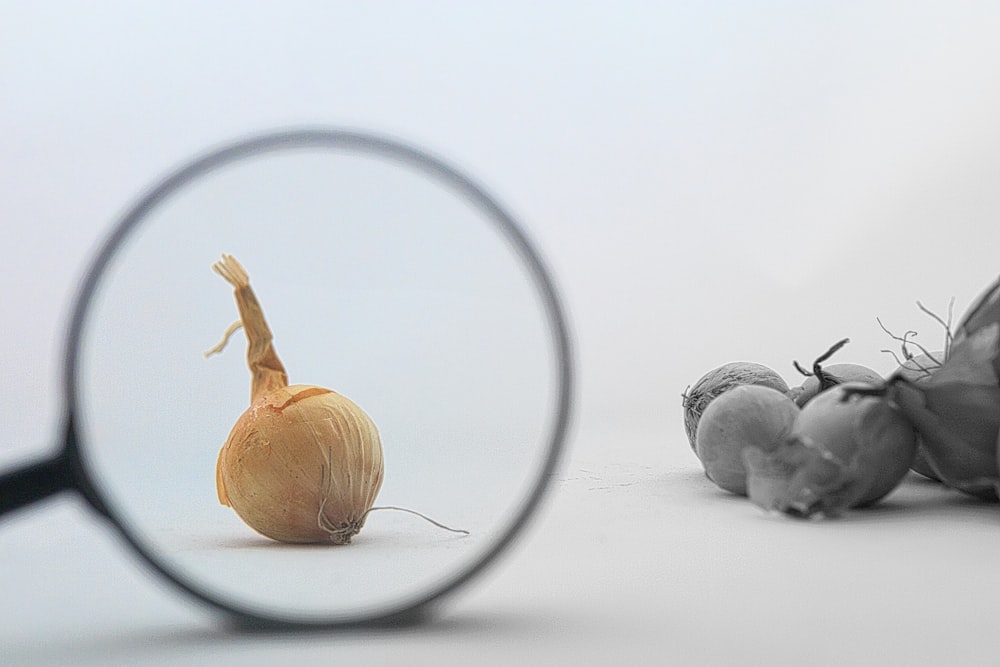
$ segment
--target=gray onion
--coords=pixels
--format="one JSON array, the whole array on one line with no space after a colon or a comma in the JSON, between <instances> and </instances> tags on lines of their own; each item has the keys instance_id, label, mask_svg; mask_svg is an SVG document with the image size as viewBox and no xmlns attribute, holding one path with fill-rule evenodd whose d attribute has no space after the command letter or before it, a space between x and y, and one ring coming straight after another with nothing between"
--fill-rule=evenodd
<instances>
[{"instance_id":1,"label":"gray onion","mask_svg":"<svg viewBox=\"0 0 1000 667\"><path fill-rule=\"evenodd\" d=\"M691 449L697 453L696 443L698 424L706 408L716 397L733 388L743 385L761 385L785 393L789 390L787 383L778 373L766 366L758 363L741 361L727 363L706 373L695 384L682 394L682 405L684 412L684 425Z\"/></svg>"}]
</instances>

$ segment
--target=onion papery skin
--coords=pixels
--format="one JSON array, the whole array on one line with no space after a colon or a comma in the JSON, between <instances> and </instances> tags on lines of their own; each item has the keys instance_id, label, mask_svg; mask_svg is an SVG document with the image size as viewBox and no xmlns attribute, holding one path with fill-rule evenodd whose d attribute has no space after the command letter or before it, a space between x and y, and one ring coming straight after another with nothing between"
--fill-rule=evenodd
<instances>
[{"instance_id":1,"label":"onion papery skin","mask_svg":"<svg viewBox=\"0 0 1000 667\"><path fill-rule=\"evenodd\" d=\"M232 507L244 522L262 535L281 542L346 544L361 529L382 485L384 471L383 452L378 430L366 413L348 398L323 387L299 384L277 388L254 400L236 422L220 452L217 467L217 479L220 502Z\"/></svg>"},{"instance_id":2,"label":"onion papery skin","mask_svg":"<svg viewBox=\"0 0 1000 667\"><path fill-rule=\"evenodd\" d=\"M990 386L955 383L934 384L930 381L918 383L899 383L891 387L889 397L915 425L919 432L924 459L937 479L946 485L973 496L994 501L998 499L997 487L1000 483L1000 468L998 464L997 441L1000 436L1000 386Z\"/></svg>"}]
</instances>

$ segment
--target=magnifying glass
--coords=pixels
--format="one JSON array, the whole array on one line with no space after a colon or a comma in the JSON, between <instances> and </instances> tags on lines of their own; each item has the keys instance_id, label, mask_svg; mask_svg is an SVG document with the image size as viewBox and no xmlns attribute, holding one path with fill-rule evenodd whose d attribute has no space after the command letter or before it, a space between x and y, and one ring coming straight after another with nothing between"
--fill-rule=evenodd
<instances>
[{"instance_id":1,"label":"magnifying glass","mask_svg":"<svg viewBox=\"0 0 1000 667\"><path fill-rule=\"evenodd\" d=\"M550 274L520 225L476 183L433 155L391 139L351 131L318 129L269 133L222 146L180 167L148 191L116 225L87 272L72 314L65 356L63 446L56 456L0 475L0 515L64 490L75 490L112 523L143 561L189 594L251 627L327 627L411 621L478 574L510 545L539 504L564 446L569 419L573 373L567 321ZM321 537L340 535L329 494L273 494L263 502L272 517L314 511L320 539L289 540L255 521L223 491L221 451L252 407L253 353L261 347L235 289L211 269L228 258L245 271L290 386L321 387L363 409L379 442L380 478L367 484L373 507L405 511L366 512L347 540ZM320 455L318 468L282 452L274 434L256 440L289 476L311 490L361 482L344 455ZM316 447L349 430L322 417L303 420ZM205 358L224 332L230 335L228 346ZM258 497L253 481L241 493Z\"/></svg>"}]
</instances>

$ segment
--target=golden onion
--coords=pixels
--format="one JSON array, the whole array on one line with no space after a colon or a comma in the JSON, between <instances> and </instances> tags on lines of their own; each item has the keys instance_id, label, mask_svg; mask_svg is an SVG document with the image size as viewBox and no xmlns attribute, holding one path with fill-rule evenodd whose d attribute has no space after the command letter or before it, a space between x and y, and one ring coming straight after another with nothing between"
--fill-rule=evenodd
<instances>
[{"instance_id":1,"label":"golden onion","mask_svg":"<svg viewBox=\"0 0 1000 667\"><path fill-rule=\"evenodd\" d=\"M247 361L251 372L251 403L234 425L219 454L216 475L219 502L232 508L247 525L265 536L281 542L346 544L360 531L382 485L384 469L382 446L377 428L365 412L351 400L331 390L313 385L289 385L284 367L274 351L271 333L245 270L232 255L225 255L212 268L232 285L241 318L209 354L221 350L231 334L242 325L248 341Z\"/></svg>"}]
</instances>

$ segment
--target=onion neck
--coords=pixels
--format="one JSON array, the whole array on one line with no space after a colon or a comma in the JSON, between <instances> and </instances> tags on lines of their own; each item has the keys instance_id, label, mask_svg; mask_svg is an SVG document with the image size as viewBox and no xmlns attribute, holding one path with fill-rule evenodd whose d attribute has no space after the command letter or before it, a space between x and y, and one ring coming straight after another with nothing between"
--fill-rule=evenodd
<instances>
[{"instance_id":1,"label":"onion neck","mask_svg":"<svg viewBox=\"0 0 1000 667\"><path fill-rule=\"evenodd\" d=\"M247 361L251 374L251 402L276 389L288 386L287 373L274 348L272 333L267 323L260 305L251 287L248 284L234 289L235 297L248 343L247 354Z\"/></svg>"}]
</instances>

